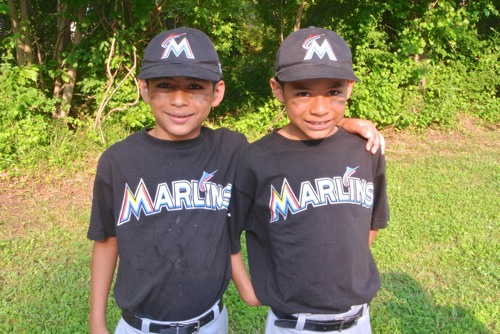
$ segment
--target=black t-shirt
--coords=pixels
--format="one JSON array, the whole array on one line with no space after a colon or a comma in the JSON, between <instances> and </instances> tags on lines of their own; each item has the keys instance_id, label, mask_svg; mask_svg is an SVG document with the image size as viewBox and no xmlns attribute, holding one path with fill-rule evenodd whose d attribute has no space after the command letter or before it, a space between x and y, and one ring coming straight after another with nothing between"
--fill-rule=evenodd
<instances>
[{"instance_id":1,"label":"black t-shirt","mask_svg":"<svg viewBox=\"0 0 500 334\"><path fill-rule=\"evenodd\" d=\"M87 237L93 240L102 240L116 235L118 242L119 262L114 294L119 307L137 316L163 321L190 319L206 311L223 295L230 278L230 255L227 213L235 170L236 154L247 142L243 135L224 129L213 130L203 127L200 136L194 139L185 141L165 141L150 136L145 130L134 134L108 148L100 158L95 179L90 226Z\"/></svg>"},{"instance_id":2,"label":"black t-shirt","mask_svg":"<svg viewBox=\"0 0 500 334\"><path fill-rule=\"evenodd\" d=\"M386 227L389 215L386 191L385 160L379 151L375 156L365 150L365 140L339 129L333 136L322 140L300 141L287 139L275 132L244 148L239 159L231 203L231 215L232 253L240 251L239 238L242 230L246 230L247 247L252 281L258 298L264 304L286 313L333 313L344 312L352 306L369 302L381 286L377 269L368 244L370 229L378 229Z\"/></svg>"}]
</instances>

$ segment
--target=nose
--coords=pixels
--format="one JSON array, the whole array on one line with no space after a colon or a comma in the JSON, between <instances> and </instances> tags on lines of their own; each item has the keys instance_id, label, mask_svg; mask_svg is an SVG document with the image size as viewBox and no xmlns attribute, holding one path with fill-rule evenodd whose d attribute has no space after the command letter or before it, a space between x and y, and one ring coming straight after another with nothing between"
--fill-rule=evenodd
<instances>
[{"instance_id":1,"label":"nose","mask_svg":"<svg viewBox=\"0 0 500 334\"><path fill-rule=\"evenodd\" d=\"M171 105L179 107L187 105L189 100L188 95L185 91L178 89L171 92L170 97L170 103Z\"/></svg>"},{"instance_id":2,"label":"nose","mask_svg":"<svg viewBox=\"0 0 500 334\"><path fill-rule=\"evenodd\" d=\"M314 97L311 106L311 111L310 109L311 114L319 115L323 115L327 113L328 113L329 103L328 98L324 96L320 95Z\"/></svg>"}]
</instances>

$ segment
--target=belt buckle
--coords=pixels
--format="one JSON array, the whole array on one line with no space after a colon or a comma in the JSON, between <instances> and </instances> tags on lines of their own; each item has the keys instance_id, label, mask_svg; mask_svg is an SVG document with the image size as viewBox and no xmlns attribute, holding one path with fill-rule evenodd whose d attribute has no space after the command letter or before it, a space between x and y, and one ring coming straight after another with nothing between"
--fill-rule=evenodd
<instances>
[{"instance_id":1,"label":"belt buckle","mask_svg":"<svg viewBox=\"0 0 500 334\"><path fill-rule=\"evenodd\" d=\"M170 323L167 328L161 329L160 330L159 334L174 334L173 331L174 330L175 330L175 334L179 334L179 329L184 327L185 325L177 323Z\"/></svg>"},{"instance_id":2,"label":"belt buckle","mask_svg":"<svg viewBox=\"0 0 500 334\"><path fill-rule=\"evenodd\" d=\"M197 321L186 324L178 323L173 323L169 324L167 328L160 330L159 334L173 334L171 330L175 330L175 334L179 334L180 329L184 328L185 327L194 326L192 334L197 334L199 331L201 327L201 322L202 321L198 320Z\"/></svg>"}]
</instances>

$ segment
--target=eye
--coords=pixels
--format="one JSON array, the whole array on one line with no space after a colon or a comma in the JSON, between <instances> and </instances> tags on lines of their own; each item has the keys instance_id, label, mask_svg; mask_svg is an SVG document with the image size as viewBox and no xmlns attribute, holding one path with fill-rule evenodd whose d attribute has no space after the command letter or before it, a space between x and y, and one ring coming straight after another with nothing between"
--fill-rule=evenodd
<instances>
[{"instance_id":1,"label":"eye","mask_svg":"<svg viewBox=\"0 0 500 334\"><path fill-rule=\"evenodd\" d=\"M329 92L329 96L337 96L341 94L341 91L337 90L332 90L330 91Z\"/></svg>"},{"instance_id":2,"label":"eye","mask_svg":"<svg viewBox=\"0 0 500 334\"><path fill-rule=\"evenodd\" d=\"M299 92L298 93L297 91L296 96L301 97L306 97L310 96L309 92L303 91Z\"/></svg>"},{"instance_id":3,"label":"eye","mask_svg":"<svg viewBox=\"0 0 500 334\"><path fill-rule=\"evenodd\" d=\"M197 83L192 83L194 84L190 84L188 87L189 89L194 90L200 90L205 88L201 85Z\"/></svg>"},{"instance_id":4,"label":"eye","mask_svg":"<svg viewBox=\"0 0 500 334\"><path fill-rule=\"evenodd\" d=\"M156 86L157 88L164 89L168 89L172 87L172 85L168 82L159 82Z\"/></svg>"}]
</instances>

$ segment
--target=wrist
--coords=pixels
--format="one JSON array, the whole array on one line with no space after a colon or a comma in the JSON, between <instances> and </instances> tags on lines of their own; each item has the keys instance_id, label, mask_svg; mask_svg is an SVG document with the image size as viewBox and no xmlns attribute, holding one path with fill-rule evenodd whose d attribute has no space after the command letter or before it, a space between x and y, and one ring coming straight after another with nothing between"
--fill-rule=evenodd
<instances>
[{"instance_id":1,"label":"wrist","mask_svg":"<svg viewBox=\"0 0 500 334\"><path fill-rule=\"evenodd\" d=\"M337 124L338 127L343 128L343 126L345 122L345 117L343 117Z\"/></svg>"}]
</instances>

